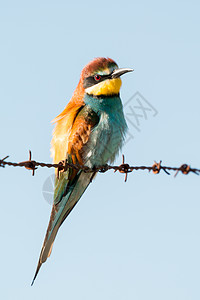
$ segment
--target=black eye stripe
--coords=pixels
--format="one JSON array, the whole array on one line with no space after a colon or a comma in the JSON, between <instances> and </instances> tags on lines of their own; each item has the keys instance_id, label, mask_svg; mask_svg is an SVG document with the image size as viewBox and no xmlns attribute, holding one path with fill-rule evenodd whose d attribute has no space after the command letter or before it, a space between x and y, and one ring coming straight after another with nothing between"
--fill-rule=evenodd
<instances>
[{"instance_id":1,"label":"black eye stripe","mask_svg":"<svg viewBox=\"0 0 200 300\"><path fill-rule=\"evenodd\" d=\"M111 79L112 77L112 72L111 74L105 75L96 74L92 76L87 77L84 79L83 86L85 89L99 83L100 82L101 82L107 79ZM101 77L100 80L96 81L94 77L95 75L99 75Z\"/></svg>"}]
</instances>

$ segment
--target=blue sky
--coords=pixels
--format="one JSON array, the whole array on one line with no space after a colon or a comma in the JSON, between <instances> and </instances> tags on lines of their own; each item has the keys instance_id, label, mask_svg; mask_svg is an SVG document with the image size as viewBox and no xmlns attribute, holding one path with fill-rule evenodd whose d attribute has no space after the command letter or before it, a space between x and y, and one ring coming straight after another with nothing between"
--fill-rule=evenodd
<instances>
[{"instance_id":1,"label":"blue sky","mask_svg":"<svg viewBox=\"0 0 200 300\"><path fill-rule=\"evenodd\" d=\"M153 108L139 118L139 131L135 129L136 120L131 111L139 114L138 103L142 98L134 97L125 108L130 134L135 137L128 141L123 149L127 162L132 165L153 164L154 160L162 160L165 165L179 166L183 163L188 163L195 167L200 167L199 148L200 75L199 2L195 1L136 1L69 2L65 1L9 1L0 3L0 55L1 59L0 80L1 117L0 121L1 143L1 158L10 154L10 161L22 161L28 159L28 149L32 150L33 158L39 161L50 162L50 143L53 127L50 121L61 112L69 100L79 79L81 70L93 57L104 56L114 58L120 67L134 68L134 72L124 76L121 96L124 105L137 91ZM123 182L123 175L111 172L98 175L60 230L50 258L43 266L33 287L30 286L35 270L49 218L51 207L42 195L43 183L54 171L47 169L39 169L34 177L25 169L7 167L0 170L1 182L1 211L0 226L1 230L0 269L1 284L0 293L2 299L52 299L63 297L67 299L102 299L171 300L199 299L200 261L200 224L199 177L193 174L186 176L180 174L175 178L164 174L154 175L147 172L135 172L129 175L127 184ZM122 162L120 156L115 163ZM158 112L154 117L153 110Z\"/></svg>"}]
</instances>

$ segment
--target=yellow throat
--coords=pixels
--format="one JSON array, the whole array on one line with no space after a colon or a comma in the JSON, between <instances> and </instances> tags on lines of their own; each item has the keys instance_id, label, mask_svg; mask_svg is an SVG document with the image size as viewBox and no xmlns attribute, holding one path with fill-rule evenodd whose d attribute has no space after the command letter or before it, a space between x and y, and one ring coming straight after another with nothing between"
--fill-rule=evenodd
<instances>
[{"instance_id":1,"label":"yellow throat","mask_svg":"<svg viewBox=\"0 0 200 300\"><path fill-rule=\"evenodd\" d=\"M89 87L84 91L88 94L92 95L97 96L101 95L108 96L119 94L119 93L121 86L122 82L120 78L117 78L113 79L108 79L103 81L99 83L94 85L94 86Z\"/></svg>"}]
</instances>

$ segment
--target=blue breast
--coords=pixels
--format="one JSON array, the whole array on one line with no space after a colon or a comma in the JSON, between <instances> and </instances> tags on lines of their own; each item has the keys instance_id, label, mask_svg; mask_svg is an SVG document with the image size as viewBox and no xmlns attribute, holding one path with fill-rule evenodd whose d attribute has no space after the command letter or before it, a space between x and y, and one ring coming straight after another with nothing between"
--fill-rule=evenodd
<instances>
[{"instance_id":1,"label":"blue breast","mask_svg":"<svg viewBox=\"0 0 200 300\"><path fill-rule=\"evenodd\" d=\"M121 100L119 96L107 97L93 97L89 95L85 95L84 101L86 105L90 106L92 110L98 114L99 118L99 122L97 126L93 129L86 147L84 150L85 154L84 160L86 165L90 167L106 164L108 162L113 162L121 147L123 143L125 134L127 129L127 125L124 116Z\"/></svg>"}]
</instances>

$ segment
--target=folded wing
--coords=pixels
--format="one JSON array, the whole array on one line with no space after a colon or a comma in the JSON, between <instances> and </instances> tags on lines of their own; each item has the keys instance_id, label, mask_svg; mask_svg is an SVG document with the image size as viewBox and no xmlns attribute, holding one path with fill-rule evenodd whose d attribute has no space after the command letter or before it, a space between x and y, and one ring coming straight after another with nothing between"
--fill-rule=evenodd
<instances>
[{"instance_id":1,"label":"folded wing","mask_svg":"<svg viewBox=\"0 0 200 300\"><path fill-rule=\"evenodd\" d=\"M32 285L36 278L38 273L41 266L47 259L50 256L54 240L61 225L77 203L91 181L94 174L92 173L86 173L80 170L69 169L65 172L61 172L59 178L55 180L54 201L53 205L50 219L46 234L40 255L36 271L33 280ZM87 150L87 143L89 139L91 133L94 127L98 125L99 119L98 115L88 106L84 106L80 108L75 117L70 131L68 137L66 158L69 162L77 164L84 165L84 155Z\"/></svg>"}]
</instances>

